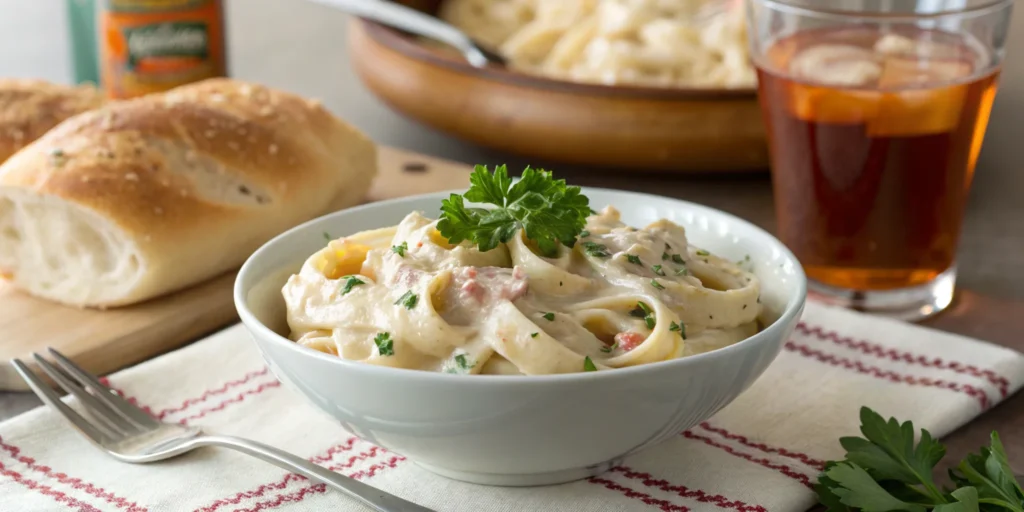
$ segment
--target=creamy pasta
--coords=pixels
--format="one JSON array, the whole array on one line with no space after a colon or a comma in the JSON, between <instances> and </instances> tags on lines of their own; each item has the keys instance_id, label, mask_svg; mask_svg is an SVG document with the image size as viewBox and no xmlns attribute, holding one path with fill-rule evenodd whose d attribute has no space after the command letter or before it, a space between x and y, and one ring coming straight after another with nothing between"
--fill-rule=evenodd
<instances>
[{"instance_id":1,"label":"creamy pasta","mask_svg":"<svg viewBox=\"0 0 1024 512\"><path fill-rule=\"evenodd\" d=\"M378 365L449 373L537 375L611 369L683 357L727 346L757 333L761 308L759 279L742 266L689 245L684 228L664 219L638 230L623 223L617 210L609 207L587 219L586 229L572 249L562 246L554 257L542 257L520 232L493 250L483 252L469 244L451 245L436 229L437 222L414 211L397 226L364 232L333 241L309 258L283 288L291 339L305 346L347 359Z\"/></svg>"},{"instance_id":2,"label":"creamy pasta","mask_svg":"<svg viewBox=\"0 0 1024 512\"><path fill-rule=\"evenodd\" d=\"M446 0L442 5L440 17L460 28L477 41L499 50L514 69L566 80L592 83L706 87L752 87L757 79L749 57L744 16L740 1L730 0L724 14L705 8L706 0Z\"/></svg>"}]
</instances>

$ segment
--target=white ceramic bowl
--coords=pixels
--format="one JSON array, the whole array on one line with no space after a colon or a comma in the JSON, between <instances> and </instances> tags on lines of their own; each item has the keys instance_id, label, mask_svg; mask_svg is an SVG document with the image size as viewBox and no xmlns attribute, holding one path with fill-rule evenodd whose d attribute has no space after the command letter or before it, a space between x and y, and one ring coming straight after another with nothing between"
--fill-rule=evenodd
<instances>
[{"instance_id":1,"label":"white ceramic bowl","mask_svg":"<svg viewBox=\"0 0 1024 512\"><path fill-rule=\"evenodd\" d=\"M534 485L559 483L596 475L620 463L623 458L677 435L713 415L751 385L773 361L798 320L805 302L806 279L796 259L777 239L746 221L713 209L660 196L601 189L583 189L595 209L615 204L628 224L643 225L664 217L685 226L691 243L735 260L750 254L763 285L762 294L768 326L757 335L726 348L686 358L608 371L545 376L470 376L396 369L351 362L289 342L281 289L289 274L296 272L307 257L324 246L324 231L336 237L367 229L396 224L413 209L436 217L444 192L380 202L333 213L297 227L273 239L253 254L242 267L233 290L237 310L272 371L283 383L338 420L355 435L403 455L431 471L459 480L496 485Z\"/></svg>"}]
</instances>

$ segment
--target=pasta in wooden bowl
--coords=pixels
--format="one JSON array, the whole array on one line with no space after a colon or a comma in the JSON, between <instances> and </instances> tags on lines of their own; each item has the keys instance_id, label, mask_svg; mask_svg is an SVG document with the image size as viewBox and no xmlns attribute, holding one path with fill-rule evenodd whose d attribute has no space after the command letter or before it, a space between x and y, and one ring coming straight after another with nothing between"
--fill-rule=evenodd
<instances>
[{"instance_id":1,"label":"pasta in wooden bowl","mask_svg":"<svg viewBox=\"0 0 1024 512\"><path fill-rule=\"evenodd\" d=\"M644 86L748 88L756 86L756 75L749 56L744 14L739 2L724 3L722 12L711 9L721 0L445 0L438 15L481 43L497 49L509 60L514 69L564 80L611 85L640 85Z\"/></svg>"},{"instance_id":2,"label":"pasta in wooden bowl","mask_svg":"<svg viewBox=\"0 0 1024 512\"><path fill-rule=\"evenodd\" d=\"M430 13L439 13L477 36L496 45L512 58L511 68L473 68L455 53L375 23L357 20L349 34L352 65L368 88L393 108L422 123L471 142L525 156L595 168L679 172L745 171L767 169L766 137L743 38L742 12L732 9L703 25L695 25L683 10L637 16L634 10L616 18L614 9L627 4L621 0L401 0L405 4ZM510 7L506 13L474 7L473 1ZM636 1L629 4L688 4L684 2ZM522 7L531 3L546 9Z\"/></svg>"}]
</instances>

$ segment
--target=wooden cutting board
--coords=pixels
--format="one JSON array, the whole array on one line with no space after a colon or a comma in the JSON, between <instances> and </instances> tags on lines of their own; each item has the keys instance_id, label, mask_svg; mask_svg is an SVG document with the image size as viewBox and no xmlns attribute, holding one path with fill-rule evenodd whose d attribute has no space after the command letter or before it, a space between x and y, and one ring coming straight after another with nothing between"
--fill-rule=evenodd
<instances>
[{"instance_id":1,"label":"wooden cutting board","mask_svg":"<svg viewBox=\"0 0 1024 512\"><path fill-rule=\"evenodd\" d=\"M28 389L9 361L13 358L31 359L32 352L44 353L47 347L53 347L94 373L104 375L174 349L237 321L232 295L235 272L169 296L133 306L103 311L67 307L28 296L0 281L0 390L24 390ZM367 202L464 187L468 185L470 166L382 146L380 150L379 174L368 195Z\"/></svg>"}]
</instances>

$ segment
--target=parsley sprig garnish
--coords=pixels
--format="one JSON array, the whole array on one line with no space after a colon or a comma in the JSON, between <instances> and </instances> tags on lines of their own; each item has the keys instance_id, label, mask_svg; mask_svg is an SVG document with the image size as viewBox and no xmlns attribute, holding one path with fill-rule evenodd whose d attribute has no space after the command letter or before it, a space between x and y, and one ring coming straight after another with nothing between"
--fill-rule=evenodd
<instances>
[{"instance_id":1,"label":"parsley sprig garnish","mask_svg":"<svg viewBox=\"0 0 1024 512\"><path fill-rule=\"evenodd\" d=\"M860 413L862 437L842 437L839 442L847 452L845 460L828 462L815 487L819 500L831 512L867 511L950 512L1012 511L1024 512L1024 491L1016 480L997 433L992 432L990 446L981 448L980 453L968 455L950 475L956 489L941 488L933 479L933 470L946 453L945 447L931 436L927 430L921 430L920 439L915 445L915 431L912 422L899 423L894 417L887 420L867 407L862 407Z\"/></svg>"},{"instance_id":2,"label":"parsley sprig garnish","mask_svg":"<svg viewBox=\"0 0 1024 512\"><path fill-rule=\"evenodd\" d=\"M588 198L582 194L579 187L567 186L564 180L555 180L550 172L527 167L518 182L513 184L505 165L497 166L493 173L485 166L477 165L470 176L471 188L463 195L453 194L442 202L441 216L436 228L454 245L467 240L484 252L510 240L519 229L524 229L526 237L534 242L545 256L556 256L559 243L572 248L585 225L586 218L591 212ZM465 201L495 205L493 209L466 207Z\"/></svg>"}]
</instances>

